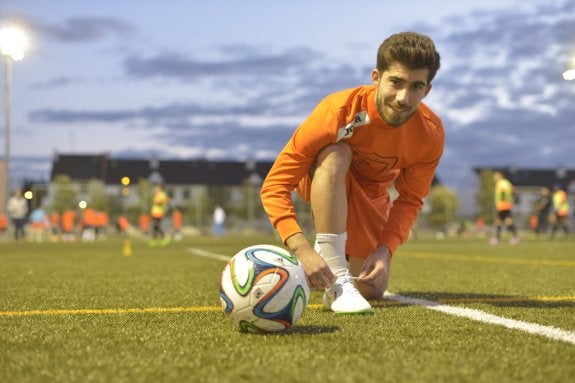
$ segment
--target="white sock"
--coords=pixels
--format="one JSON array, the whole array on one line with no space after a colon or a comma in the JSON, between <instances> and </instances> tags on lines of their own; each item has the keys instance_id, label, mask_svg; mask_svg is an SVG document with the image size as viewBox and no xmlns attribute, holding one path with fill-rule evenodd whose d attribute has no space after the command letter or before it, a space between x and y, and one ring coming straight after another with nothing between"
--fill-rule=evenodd
<instances>
[{"instance_id":1,"label":"white sock","mask_svg":"<svg viewBox=\"0 0 575 383\"><path fill-rule=\"evenodd\" d=\"M316 238L314 246L315 251L319 253L324 259L336 277L341 277L348 274L348 267L345 252L347 233L345 232L340 234L324 234L320 233L316 234Z\"/></svg>"}]
</instances>

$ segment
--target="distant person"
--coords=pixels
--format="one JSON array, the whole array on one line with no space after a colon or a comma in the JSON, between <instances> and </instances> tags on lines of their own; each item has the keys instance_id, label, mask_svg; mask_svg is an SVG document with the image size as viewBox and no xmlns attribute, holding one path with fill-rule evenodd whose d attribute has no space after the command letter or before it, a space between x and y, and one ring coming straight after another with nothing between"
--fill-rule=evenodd
<instances>
[{"instance_id":1,"label":"distant person","mask_svg":"<svg viewBox=\"0 0 575 383\"><path fill-rule=\"evenodd\" d=\"M61 217L58 211L54 210L49 214L50 228L51 235L50 238L51 242L57 242L61 233Z\"/></svg>"},{"instance_id":2,"label":"distant person","mask_svg":"<svg viewBox=\"0 0 575 383\"><path fill-rule=\"evenodd\" d=\"M62 241L67 242L74 242L76 238L75 230L76 224L77 215L78 215L76 211L72 209L67 209L63 211L61 219L61 224L62 232L61 237Z\"/></svg>"},{"instance_id":3,"label":"distant person","mask_svg":"<svg viewBox=\"0 0 575 383\"><path fill-rule=\"evenodd\" d=\"M49 219L44 209L38 207L32 211L29 218L32 228L32 240L39 243L43 242L44 238L46 234L46 231L49 227Z\"/></svg>"},{"instance_id":4,"label":"distant person","mask_svg":"<svg viewBox=\"0 0 575 383\"><path fill-rule=\"evenodd\" d=\"M182 235L183 217L181 210L177 208L173 210L172 217L172 225L174 233L174 239L178 241L182 239Z\"/></svg>"},{"instance_id":5,"label":"distant person","mask_svg":"<svg viewBox=\"0 0 575 383\"><path fill-rule=\"evenodd\" d=\"M514 191L512 183L503 176L501 172L495 172L493 177L495 182L495 202L497 213L496 222L495 220L496 231L495 235L490 241L491 245L496 245L500 243L501 239L502 226L505 225L508 231L512 234L512 238L510 240L510 244L514 245L521 242L514 224L512 212L513 204L513 195Z\"/></svg>"},{"instance_id":6,"label":"distant person","mask_svg":"<svg viewBox=\"0 0 575 383\"><path fill-rule=\"evenodd\" d=\"M109 223L109 216L106 212L102 211L96 211L94 223L95 233L95 238L100 240L107 238L107 230Z\"/></svg>"},{"instance_id":7,"label":"distant person","mask_svg":"<svg viewBox=\"0 0 575 383\"><path fill-rule=\"evenodd\" d=\"M142 213L138 218L138 225L141 232L145 239L149 239L150 221L150 217L147 213Z\"/></svg>"},{"instance_id":8,"label":"distant person","mask_svg":"<svg viewBox=\"0 0 575 383\"><path fill-rule=\"evenodd\" d=\"M128 218L124 215L122 214L117 218L116 225L119 234L123 236L127 236L130 225Z\"/></svg>"},{"instance_id":9,"label":"distant person","mask_svg":"<svg viewBox=\"0 0 575 383\"><path fill-rule=\"evenodd\" d=\"M83 210L81 225L81 237L84 242L95 242L96 238L97 213L95 209L88 207Z\"/></svg>"},{"instance_id":10,"label":"distant person","mask_svg":"<svg viewBox=\"0 0 575 383\"><path fill-rule=\"evenodd\" d=\"M477 234L479 238L484 238L485 236L485 231L486 225L485 220L482 216L478 216L475 221L475 225Z\"/></svg>"},{"instance_id":11,"label":"distant person","mask_svg":"<svg viewBox=\"0 0 575 383\"><path fill-rule=\"evenodd\" d=\"M152 247L160 245L164 246L168 244L170 240L169 237L166 237L163 230L162 225L163 220L166 216L170 201L170 198L164 190L164 187L161 183L154 186L154 193L152 201L152 205L150 214L152 221L152 237L149 244Z\"/></svg>"},{"instance_id":12,"label":"distant person","mask_svg":"<svg viewBox=\"0 0 575 383\"><path fill-rule=\"evenodd\" d=\"M3 235L6 231L8 227L9 223L9 221L8 217L4 214L0 214L0 235Z\"/></svg>"},{"instance_id":13,"label":"distant person","mask_svg":"<svg viewBox=\"0 0 575 383\"><path fill-rule=\"evenodd\" d=\"M563 189L558 186L554 188L553 196L554 220L551 236L553 238L558 230L562 228L565 235L569 235L569 227L568 223L569 219L570 207L567 193Z\"/></svg>"},{"instance_id":14,"label":"distant person","mask_svg":"<svg viewBox=\"0 0 575 383\"><path fill-rule=\"evenodd\" d=\"M216 206L213 213L213 232L215 237L220 237L223 235L224 229L224 223L226 218L226 214L224 209L220 206Z\"/></svg>"},{"instance_id":15,"label":"distant person","mask_svg":"<svg viewBox=\"0 0 575 383\"><path fill-rule=\"evenodd\" d=\"M11 219L14 226L14 238L16 241L25 240L25 227L27 216L29 210L27 200L23 196L21 189L16 189L11 197L7 200L7 211Z\"/></svg>"},{"instance_id":16,"label":"distant person","mask_svg":"<svg viewBox=\"0 0 575 383\"><path fill-rule=\"evenodd\" d=\"M535 232L539 235L548 233L549 229L549 217L551 213L551 209L553 204L550 189L546 187L542 187L540 190L539 196L535 203L537 218L537 223Z\"/></svg>"}]
</instances>

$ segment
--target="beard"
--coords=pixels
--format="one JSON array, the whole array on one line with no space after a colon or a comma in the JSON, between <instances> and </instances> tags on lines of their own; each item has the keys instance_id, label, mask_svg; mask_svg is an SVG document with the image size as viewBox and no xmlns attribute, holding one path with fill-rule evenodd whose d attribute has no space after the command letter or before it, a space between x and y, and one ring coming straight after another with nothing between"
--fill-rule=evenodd
<instances>
[{"instance_id":1,"label":"beard","mask_svg":"<svg viewBox=\"0 0 575 383\"><path fill-rule=\"evenodd\" d=\"M403 124L415 114L417 107L405 106L394 105L386 103L382 98L378 97L379 93L378 91L376 94L376 106L379 114L383 121L390 126L397 127Z\"/></svg>"}]
</instances>

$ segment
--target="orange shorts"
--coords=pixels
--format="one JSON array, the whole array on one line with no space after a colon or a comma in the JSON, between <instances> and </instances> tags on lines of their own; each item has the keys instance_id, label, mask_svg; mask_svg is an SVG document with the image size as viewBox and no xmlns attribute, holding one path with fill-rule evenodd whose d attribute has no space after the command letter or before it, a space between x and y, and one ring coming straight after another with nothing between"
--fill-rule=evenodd
<instances>
[{"instance_id":1,"label":"orange shorts","mask_svg":"<svg viewBox=\"0 0 575 383\"><path fill-rule=\"evenodd\" d=\"M375 198L369 196L366 191L356 179L351 172L348 172L346 180L346 186L348 206L346 255L366 259L382 242L380 237L383 232L384 226L388 219L391 206L391 199L388 192L379 195ZM311 176L308 175L301 179L298 185L297 190L298 195L304 200L309 203L311 194Z\"/></svg>"}]
</instances>

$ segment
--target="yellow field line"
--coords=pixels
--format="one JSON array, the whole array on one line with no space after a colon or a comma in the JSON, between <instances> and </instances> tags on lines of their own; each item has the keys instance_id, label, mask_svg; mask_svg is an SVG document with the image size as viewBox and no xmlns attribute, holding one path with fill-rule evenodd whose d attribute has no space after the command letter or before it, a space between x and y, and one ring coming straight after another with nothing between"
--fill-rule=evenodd
<instances>
[{"instance_id":1,"label":"yellow field line","mask_svg":"<svg viewBox=\"0 0 575 383\"><path fill-rule=\"evenodd\" d=\"M39 310L19 311L0 311L0 316L36 316L41 315L46 316L69 315L103 314L121 314L144 313L175 313L198 312L211 312L223 309L219 306L196 306L194 307L172 307L164 308L160 307L152 308L128 308L124 309L120 308L114 309L54 309Z\"/></svg>"},{"instance_id":2,"label":"yellow field line","mask_svg":"<svg viewBox=\"0 0 575 383\"><path fill-rule=\"evenodd\" d=\"M492 257L488 256L467 255L447 254L428 253L420 252L407 252L398 256L402 257L404 256L428 259L443 260L455 260L460 261L492 263L503 264L520 264L527 265L550 266L558 266L575 267L575 261L565 261L553 260L537 259L515 258Z\"/></svg>"},{"instance_id":3,"label":"yellow field line","mask_svg":"<svg viewBox=\"0 0 575 383\"><path fill-rule=\"evenodd\" d=\"M51 309L39 310L17 311L0 311L0 317L33 316L53 316L92 315L131 314L152 313L156 314L169 313L186 313L209 312L215 312L222 311L222 306L194 306L190 307L168 307L164 308L160 307L150 308L119 308L113 309L109 308L99 309ZM575 296L535 296L533 297L496 297L492 298L488 297L482 298L460 298L438 299L436 301L443 304L454 303L495 303L518 302L528 302L532 303L541 302L575 302ZM322 309L324 305L318 304L310 304L307 309L316 310ZM386 305L400 305L403 303L387 300L381 301Z\"/></svg>"}]
</instances>

